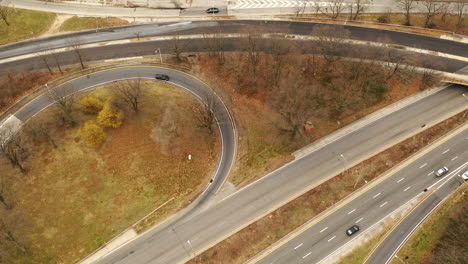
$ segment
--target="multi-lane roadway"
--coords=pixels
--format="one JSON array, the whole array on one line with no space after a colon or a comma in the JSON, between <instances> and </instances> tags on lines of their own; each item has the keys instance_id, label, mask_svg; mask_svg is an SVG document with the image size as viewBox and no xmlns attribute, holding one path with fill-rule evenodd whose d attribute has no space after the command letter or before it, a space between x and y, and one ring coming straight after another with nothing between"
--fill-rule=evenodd
<instances>
[{"instance_id":1,"label":"multi-lane roadway","mask_svg":"<svg viewBox=\"0 0 468 264\"><path fill-rule=\"evenodd\" d=\"M413 161L389 175L387 179L371 189L361 194L345 204L337 210L292 239L286 242L270 254L265 254L263 258L257 259L257 263L274 263L278 264L299 263L318 263L338 248L353 240L357 239L369 229L382 220L382 216L388 215L420 194L434 190L447 180L452 179L448 186L451 188L445 188L432 196L431 202L438 202L464 181L457 175L466 170L468 162L468 133L466 125L450 138L444 139L442 143L423 156ZM385 249L381 253L374 256L369 263L385 263L384 255L394 251ZM440 178L435 176L435 171L446 165L450 169L450 173ZM352 236L348 236L345 231L353 225L358 225L361 230ZM386 247L397 246L390 240ZM415 224L409 220L407 224ZM398 235L393 238L398 240Z\"/></svg>"}]
</instances>

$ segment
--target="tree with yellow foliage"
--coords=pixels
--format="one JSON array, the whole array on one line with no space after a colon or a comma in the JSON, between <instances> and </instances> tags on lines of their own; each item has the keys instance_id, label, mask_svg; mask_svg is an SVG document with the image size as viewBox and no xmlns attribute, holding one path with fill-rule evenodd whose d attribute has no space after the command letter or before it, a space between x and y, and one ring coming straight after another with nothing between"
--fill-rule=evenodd
<instances>
[{"instance_id":1,"label":"tree with yellow foliage","mask_svg":"<svg viewBox=\"0 0 468 264\"><path fill-rule=\"evenodd\" d=\"M95 120L90 120L85 123L85 124L81 131L82 134L89 146L94 147L100 147L105 140L107 136L105 131L103 127L98 124Z\"/></svg>"},{"instance_id":2,"label":"tree with yellow foliage","mask_svg":"<svg viewBox=\"0 0 468 264\"><path fill-rule=\"evenodd\" d=\"M123 121L124 117L124 116L123 112L119 110L112 106L111 102L107 101L103 108L99 113L97 119L99 124L105 127L111 127L116 128L120 127Z\"/></svg>"},{"instance_id":3,"label":"tree with yellow foliage","mask_svg":"<svg viewBox=\"0 0 468 264\"><path fill-rule=\"evenodd\" d=\"M103 102L99 99L95 97L89 96L85 96L87 97L82 98L80 102L81 104L81 108L85 113L92 114L96 114L100 112L103 108L104 106Z\"/></svg>"}]
</instances>

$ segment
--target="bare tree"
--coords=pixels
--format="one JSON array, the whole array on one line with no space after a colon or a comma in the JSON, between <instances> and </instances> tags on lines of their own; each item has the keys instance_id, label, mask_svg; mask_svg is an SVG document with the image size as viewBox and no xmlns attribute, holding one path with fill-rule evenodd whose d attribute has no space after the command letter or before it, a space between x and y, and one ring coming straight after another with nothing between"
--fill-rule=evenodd
<instances>
[{"instance_id":1,"label":"bare tree","mask_svg":"<svg viewBox=\"0 0 468 264\"><path fill-rule=\"evenodd\" d=\"M302 2L298 2L296 7L294 8L294 12L296 16L296 17L301 16L304 14L307 4L305 1L300 1Z\"/></svg>"},{"instance_id":2,"label":"bare tree","mask_svg":"<svg viewBox=\"0 0 468 264\"><path fill-rule=\"evenodd\" d=\"M203 36L205 49L209 51L208 52L209 56L213 56L217 58L218 62L218 63L223 64L225 61L225 54L224 45L225 39L220 37L218 33L212 34L205 34L204 32Z\"/></svg>"},{"instance_id":3,"label":"bare tree","mask_svg":"<svg viewBox=\"0 0 468 264\"><path fill-rule=\"evenodd\" d=\"M326 7L324 11L321 12L326 15L331 17L333 19L337 19L341 13L342 13L345 8L344 0L330 0L330 8ZM330 14L331 12L331 16Z\"/></svg>"},{"instance_id":4,"label":"bare tree","mask_svg":"<svg viewBox=\"0 0 468 264\"><path fill-rule=\"evenodd\" d=\"M317 15L322 11L322 7L320 3L321 2L316 1L315 0L312 4L313 9L316 15Z\"/></svg>"},{"instance_id":5,"label":"bare tree","mask_svg":"<svg viewBox=\"0 0 468 264\"><path fill-rule=\"evenodd\" d=\"M5 180L2 178L0 178L0 203L2 203L8 211L9 210L11 209L11 207L9 203L8 204L5 197L6 187Z\"/></svg>"},{"instance_id":6,"label":"bare tree","mask_svg":"<svg viewBox=\"0 0 468 264\"><path fill-rule=\"evenodd\" d=\"M313 103L312 99L318 87L314 84L308 86L303 83L297 72L289 72L293 75L289 77L296 81L292 83L282 80L277 90L272 93L272 100L273 104L278 110L284 121L286 126L282 125L278 125L278 129L282 132L290 135L290 139L294 140L298 135L302 135L301 128L305 121L309 118L310 111Z\"/></svg>"},{"instance_id":7,"label":"bare tree","mask_svg":"<svg viewBox=\"0 0 468 264\"><path fill-rule=\"evenodd\" d=\"M415 0L395 0L396 4L405 12L405 18L406 20L405 25L410 26L411 24L411 18L410 20L411 10L413 10L417 5L417 1Z\"/></svg>"},{"instance_id":8,"label":"bare tree","mask_svg":"<svg viewBox=\"0 0 468 264\"><path fill-rule=\"evenodd\" d=\"M218 102L214 96L215 95L207 94L203 99L205 105L203 105L199 103L197 103L193 105L193 109L197 118L199 122L200 127L202 127L207 128L210 134L214 133L213 132L213 126L215 122L215 113L214 115L215 110L218 105Z\"/></svg>"},{"instance_id":9,"label":"bare tree","mask_svg":"<svg viewBox=\"0 0 468 264\"><path fill-rule=\"evenodd\" d=\"M247 52L249 64L251 66L253 75L255 79L257 68L257 67L260 61L260 36L254 32L250 31L252 32L249 32L246 41L246 46L245 48Z\"/></svg>"},{"instance_id":10,"label":"bare tree","mask_svg":"<svg viewBox=\"0 0 468 264\"><path fill-rule=\"evenodd\" d=\"M26 252L26 249L19 241L15 236L12 231L14 228L13 229L11 224L10 226L3 218L0 218L0 239L5 241L8 242L12 243L15 247L23 252Z\"/></svg>"},{"instance_id":11,"label":"bare tree","mask_svg":"<svg viewBox=\"0 0 468 264\"><path fill-rule=\"evenodd\" d=\"M68 123L72 126L76 125L76 122L72 115L73 109L73 107L75 103L75 98L74 96L71 88L67 88L63 86L60 87L50 88L47 91L47 95L50 100L57 105L62 112L65 116Z\"/></svg>"},{"instance_id":12,"label":"bare tree","mask_svg":"<svg viewBox=\"0 0 468 264\"><path fill-rule=\"evenodd\" d=\"M457 18L458 16L457 26L461 26L463 24L465 16L464 15L466 11L465 7L467 7L468 6L466 2L457 2L456 4L455 2L455 7Z\"/></svg>"},{"instance_id":13,"label":"bare tree","mask_svg":"<svg viewBox=\"0 0 468 264\"><path fill-rule=\"evenodd\" d=\"M27 123L27 131L29 135L32 139L41 140L45 138L52 146L52 147L56 148L58 147L56 142L52 136L48 124L41 122L32 120Z\"/></svg>"},{"instance_id":14,"label":"bare tree","mask_svg":"<svg viewBox=\"0 0 468 264\"><path fill-rule=\"evenodd\" d=\"M77 56L79 60L80 64L82 68L82 69L86 69L85 68L83 57L83 52L81 46L78 39L73 39L69 41L69 44L70 46Z\"/></svg>"},{"instance_id":15,"label":"bare tree","mask_svg":"<svg viewBox=\"0 0 468 264\"><path fill-rule=\"evenodd\" d=\"M446 3L442 3L437 0L425 0L421 2L423 3L422 4L426 9L426 14L424 27L432 27L433 25L433 18L437 15L443 10Z\"/></svg>"},{"instance_id":16,"label":"bare tree","mask_svg":"<svg viewBox=\"0 0 468 264\"><path fill-rule=\"evenodd\" d=\"M139 78L135 80L128 80L124 83L116 83L115 86L114 92L118 98L119 98L123 101L129 106L130 106L135 113L139 113L139 107L141 102L142 90L142 80L143 79Z\"/></svg>"},{"instance_id":17,"label":"bare tree","mask_svg":"<svg viewBox=\"0 0 468 264\"><path fill-rule=\"evenodd\" d=\"M0 17L6 24L8 26L10 25L9 20L9 16L12 12L13 9L9 7L10 3L11 2L5 1L7 3L3 5L0 5Z\"/></svg>"},{"instance_id":18,"label":"bare tree","mask_svg":"<svg viewBox=\"0 0 468 264\"><path fill-rule=\"evenodd\" d=\"M40 57L41 59L44 63L51 75L52 73L53 75L53 71L52 71L50 66L47 60L47 56L48 54L47 52L43 52Z\"/></svg>"},{"instance_id":19,"label":"bare tree","mask_svg":"<svg viewBox=\"0 0 468 264\"><path fill-rule=\"evenodd\" d=\"M367 9L370 2L370 0L354 0L354 1L350 6L350 16L351 20L357 20L360 14L364 13ZM354 14L353 12L354 10Z\"/></svg>"},{"instance_id":20,"label":"bare tree","mask_svg":"<svg viewBox=\"0 0 468 264\"><path fill-rule=\"evenodd\" d=\"M180 39L178 36L174 36L171 44L172 52L176 59L180 62L181 60L181 54L186 51L187 45L189 43L180 40Z\"/></svg>"},{"instance_id":21,"label":"bare tree","mask_svg":"<svg viewBox=\"0 0 468 264\"><path fill-rule=\"evenodd\" d=\"M285 61L287 57L286 55L289 53L289 46L277 39L273 39L268 43L270 44L267 50L267 53L272 56L273 62L273 70L270 72L273 74L273 78L272 78L274 85L278 85L279 79L280 81L281 71L284 65Z\"/></svg>"},{"instance_id":22,"label":"bare tree","mask_svg":"<svg viewBox=\"0 0 468 264\"><path fill-rule=\"evenodd\" d=\"M23 165L23 161L26 156L26 148L22 139L20 133L15 133L12 131L8 132L9 136L4 136L0 137L0 156L6 157L10 163L13 167L18 167L24 174L27 170Z\"/></svg>"},{"instance_id":23,"label":"bare tree","mask_svg":"<svg viewBox=\"0 0 468 264\"><path fill-rule=\"evenodd\" d=\"M317 41L314 43L318 49L318 50L329 63L335 62L344 51L345 43L346 39L350 37L350 32L342 27L331 26L325 25L316 25L313 29L312 34L317 37Z\"/></svg>"},{"instance_id":24,"label":"bare tree","mask_svg":"<svg viewBox=\"0 0 468 264\"><path fill-rule=\"evenodd\" d=\"M58 54L54 52L51 52L51 54L52 54L55 61L57 67L61 74L63 74L63 71L60 65Z\"/></svg>"}]
</instances>

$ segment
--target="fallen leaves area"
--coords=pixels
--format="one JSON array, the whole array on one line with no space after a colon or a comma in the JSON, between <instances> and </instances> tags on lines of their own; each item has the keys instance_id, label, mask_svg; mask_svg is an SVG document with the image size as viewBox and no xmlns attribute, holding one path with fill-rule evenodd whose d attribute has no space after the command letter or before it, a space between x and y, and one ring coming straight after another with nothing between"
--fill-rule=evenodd
<instances>
[{"instance_id":1,"label":"fallen leaves area","mask_svg":"<svg viewBox=\"0 0 468 264\"><path fill-rule=\"evenodd\" d=\"M238 159L230 181L238 186L243 186L279 167L292 159L292 152L336 130L409 95L427 88L434 84L435 80L414 73L408 70L385 68L379 65L356 61L352 62L341 60L328 61L321 56L293 55L284 50L295 47L281 47L273 43L270 54L245 53L241 54L217 54L205 56L199 56L192 61L194 72L209 83L223 98L232 112L236 122L239 136L239 148ZM311 133L304 133L304 126L307 122L313 125Z\"/></svg>"},{"instance_id":2,"label":"fallen leaves area","mask_svg":"<svg viewBox=\"0 0 468 264\"><path fill-rule=\"evenodd\" d=\"M158 222L185 206L203 190L214 172L219 156L219 137L209 133L208 129L200 127L192 109L194 105L202 105L190 93L167 84L148 82L143 85L139 114L135 114L124 103L112 103L125 113L125 120L120 128L106 128L107 138L100 148L90 148L81 135L81 128L86 121L96 119L95 115L85 114L80 109L79 100L75 100L72 115L78 124L72 127L63 121L64 116L56 106L46 110L34 118L34 124L45 124L51 137L56 144L56 148L44 137L35 138L24 136L27 156L23 163L27 173L21 173L19 169L11 166L6 159L0 157L0 192L2 199L0 206L1 234L11 234L12 241L9 236L0 236L0 263L75 263L156 208L173 197L172 201L163 207L151 224ZM114 96L110 86L77 96L94 96L104 101ZM186 158L190 153L193 157L191 161Z\"/></svg>"}]
</instances>

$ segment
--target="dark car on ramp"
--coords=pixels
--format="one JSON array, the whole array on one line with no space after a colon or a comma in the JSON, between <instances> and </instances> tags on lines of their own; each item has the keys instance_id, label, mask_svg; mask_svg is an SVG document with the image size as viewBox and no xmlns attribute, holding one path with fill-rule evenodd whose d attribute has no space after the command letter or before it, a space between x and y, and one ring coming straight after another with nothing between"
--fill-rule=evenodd
<instances>
[{"instance_id":1,"label":"dark car on ramp","mask_svg":"<svg viewBox=\"0 0 468 264\"><path fill-rule=\"evenodd\" d=\"M168 81L170 80L169 76L162 74L156 74L155 77L155 79L159 80Z\"/></svg>"}]
</instances>

